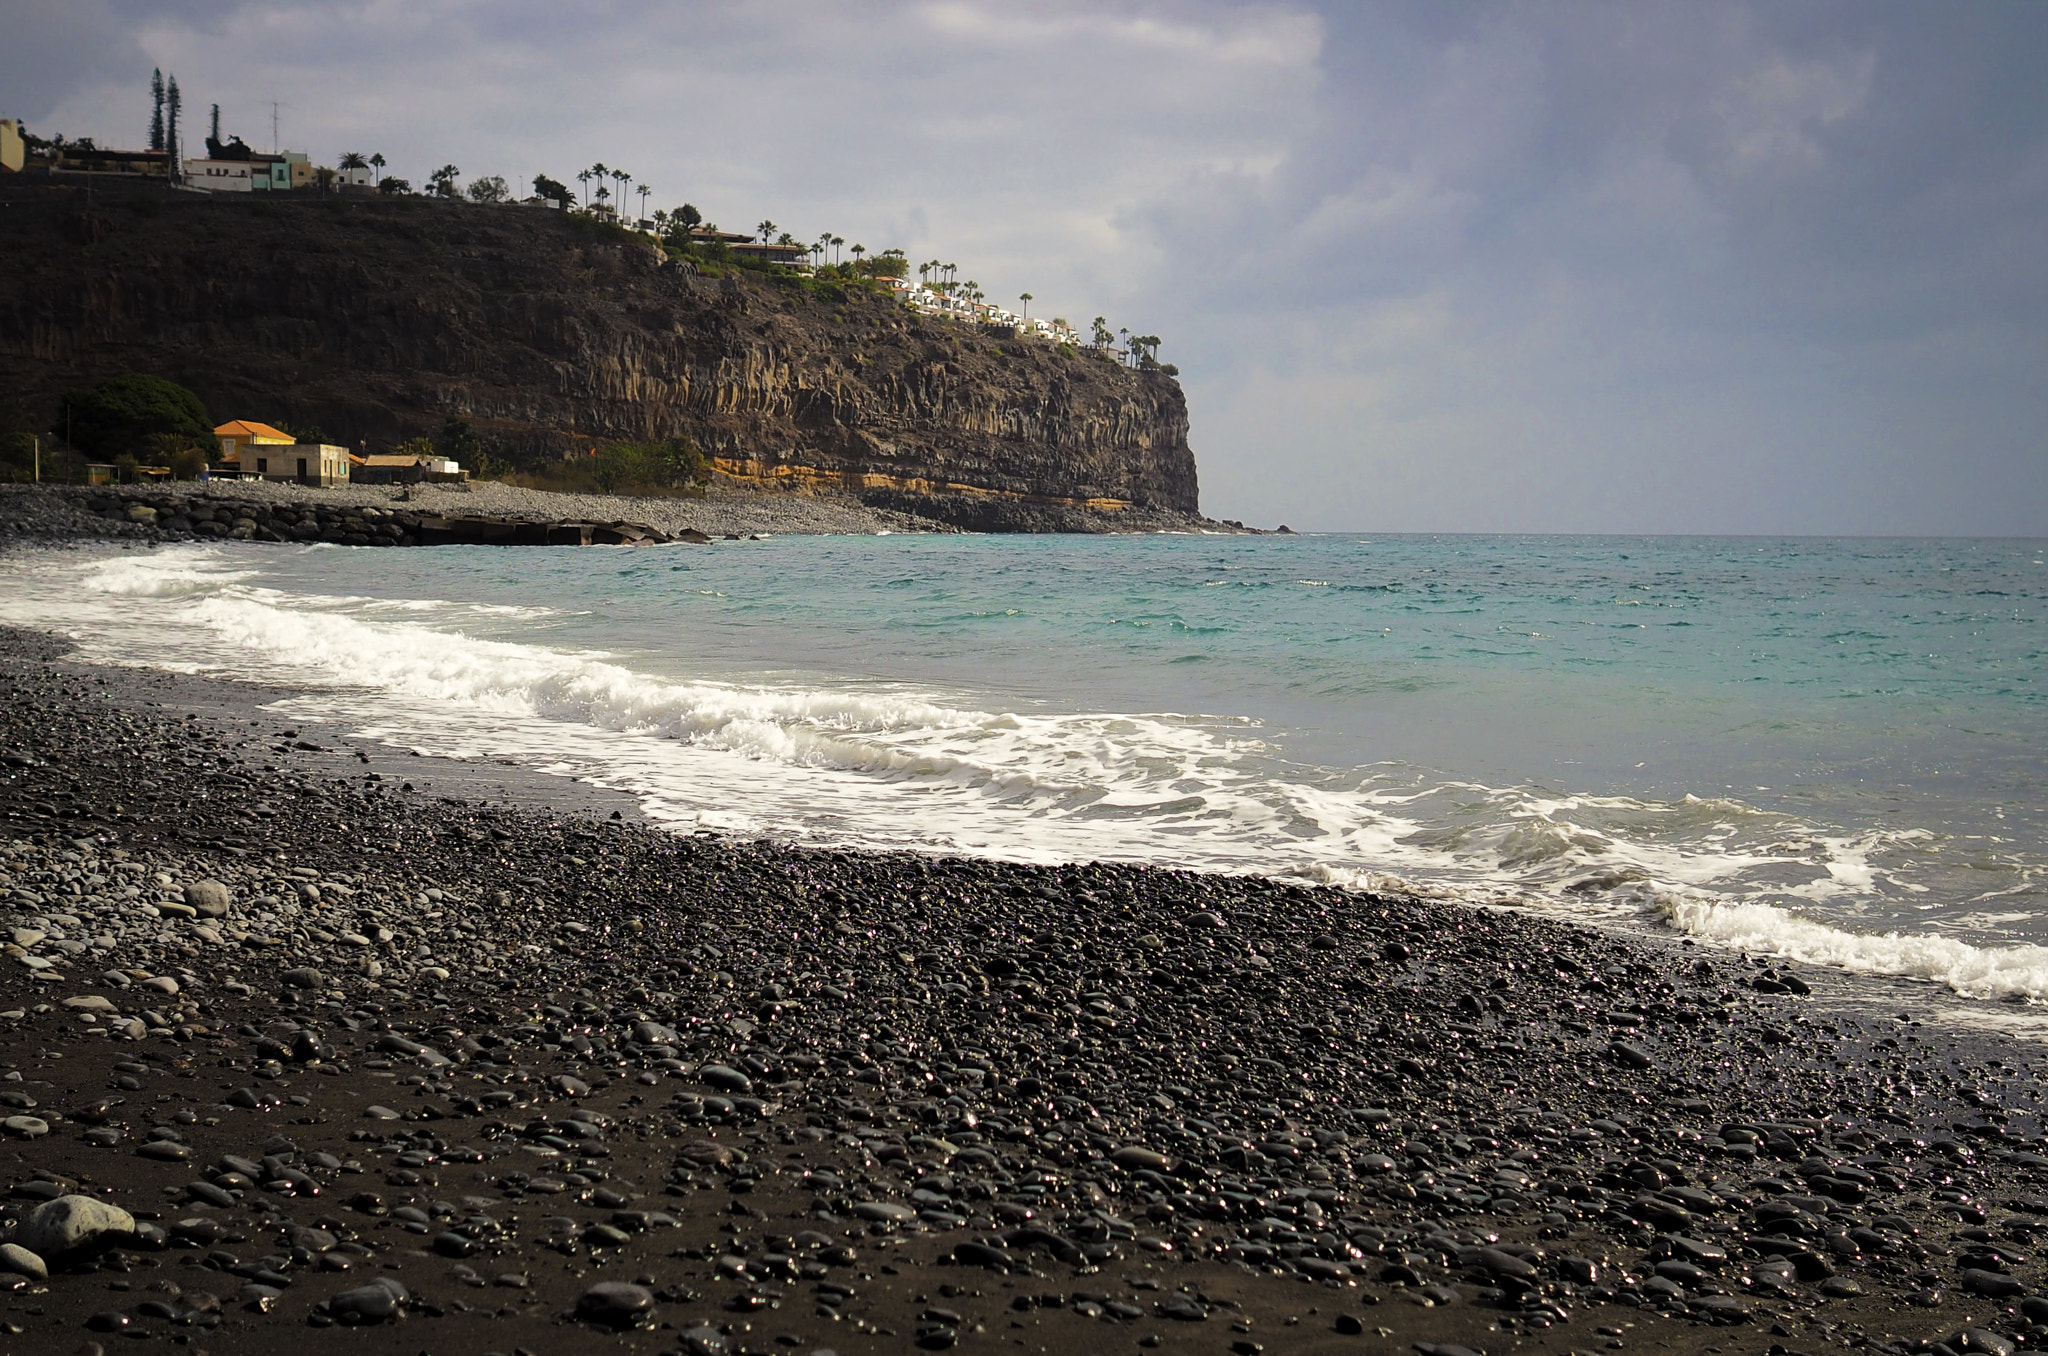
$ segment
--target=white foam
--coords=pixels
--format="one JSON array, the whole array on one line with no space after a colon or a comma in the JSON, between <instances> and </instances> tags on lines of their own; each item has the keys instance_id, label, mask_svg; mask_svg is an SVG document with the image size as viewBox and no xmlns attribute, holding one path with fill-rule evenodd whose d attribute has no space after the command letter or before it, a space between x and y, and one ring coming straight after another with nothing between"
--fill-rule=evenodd
<instances>
[{"instance_id":1,"label":"white foam","mask_svg":"<svg viewBox=\"0 0 2048 1356\"><path fill-rule=\"evenodd\" d=\"M1670 925L1683 932L1731 947L1868 974L1921 979L1940 983L1962 995L1975 998L2048 998L2048 947L2033 945L1982 947L1949 937L1893 931L1874 935L1856 934L1769 904L1724 902L1693 898L1668 900L1663 907Z\"/></svg>"},{"instance_id":2,"label":"white foam","mask_svg":"<svg viewBox=\"0 0 2048 1356\"><path fill-rule=\"evenodd\" d=\"M190 547L82 561L76 554L21 559L0 619L73 633L88 659L203 671L303 688L284 711L349 722L361 736L450 756L500 758L630 791L659 821L873 847L906 847L1029 860L1139 860L1545 909L1597 920L1661 919L1701 939L1853 969L1934 980L1967 994L2040 996L2048 986L2048 952L1912 934L1872 936L1770 905L1788 900L1841 912L1868 900L1912 898L1911 869L1930 841L1920 830L1845 833L1719 796L1661 801L1487 785L1396 766L1334 772L1287 761L1252 720L1199 714L1005 710L971 694L875 684L738 683L640 671L611 654L526 643L532 627L562 615L543 608L284 592L266 585L252 552ZM1981 899L2008 914L2012 881L1999 877Z\"/></svg>"}]
</instances>

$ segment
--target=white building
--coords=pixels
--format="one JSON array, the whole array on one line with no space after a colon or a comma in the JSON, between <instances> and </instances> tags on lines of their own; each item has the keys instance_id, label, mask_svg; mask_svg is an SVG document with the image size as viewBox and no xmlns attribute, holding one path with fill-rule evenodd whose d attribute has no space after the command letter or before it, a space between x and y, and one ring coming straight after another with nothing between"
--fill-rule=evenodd
<instances>
[{"instance_id":1,"label":"white building","mask_svg":"<svg viewBox=\"0 0 2048 1356\"><path fill-rule=\"evenodd\" d=\"M350 453L345 446L301 443L287 446L253 445L243 452L238 463L243 478L321 486L349 484L351 477Z\"/></svg>"},{"instance_id":2,"label":"white building","mask_svg":"<svg viewBox=\"0 0 2048 1356\"><path fill-rule=\"evenodd\" d=\"M227 161L207 159L188 159L183 162L186 186L212 192L252 192L255 186L249 161ZM266 185L268 169L266 164Z\"/></svg>"}]
</instances>

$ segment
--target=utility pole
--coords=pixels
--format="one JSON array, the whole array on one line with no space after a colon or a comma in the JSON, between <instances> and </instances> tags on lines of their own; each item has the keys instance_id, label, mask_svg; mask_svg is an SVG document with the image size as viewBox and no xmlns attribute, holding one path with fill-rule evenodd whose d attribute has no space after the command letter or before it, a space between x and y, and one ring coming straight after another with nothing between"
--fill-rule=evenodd
<instances>
[{"instance_id":1,"label":"utility pole","mask_svg":"<svg viewBox=\"0 0 2048 1356\"><path fill-rule=\"evenodd\" d=\"M40 484L40 436L32 435L34 473L34 483Z\"/></svg>"},{"instance_id":2,"label":"utility pole","mask_svg":"<svg viewBox=\"0 0 2048 1356\"><path fill-rule=\"evenodd\" d=\"M273 98L272 105L273 154L278 153L279 143L278 129L279 125L279 102Z\"/></svg>"}]
</instances>

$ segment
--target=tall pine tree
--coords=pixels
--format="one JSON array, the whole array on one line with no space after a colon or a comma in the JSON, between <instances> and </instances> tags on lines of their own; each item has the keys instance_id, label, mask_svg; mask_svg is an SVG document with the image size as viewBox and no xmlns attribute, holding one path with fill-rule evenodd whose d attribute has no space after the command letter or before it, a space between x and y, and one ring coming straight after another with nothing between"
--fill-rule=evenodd
<instances>
[{"instance_id":1,"label":"tall pine tree","mask_svg":"<svg viewBox=\"0 0 2048 1356\"><path fill-rule=\"evenodd\" d=\"M168 78L166 93L166 113L165 146L169 159L169 177L174 181L182 179L182 170L179 123L182 106L182 98L175 75Z\"/></svg>"},{"instance_id":2,"label":"tall pine tree","mask_svg":"<svg viewBox=\"0 0 2048 1356\"><path fill-rule=\"evenodd\" d=\"M153 112L150 124L148 146L151 151L162 151L166 149L165 103L166 93L161 68L153 70L151 85Z\"/></svg>"}]
</instances>

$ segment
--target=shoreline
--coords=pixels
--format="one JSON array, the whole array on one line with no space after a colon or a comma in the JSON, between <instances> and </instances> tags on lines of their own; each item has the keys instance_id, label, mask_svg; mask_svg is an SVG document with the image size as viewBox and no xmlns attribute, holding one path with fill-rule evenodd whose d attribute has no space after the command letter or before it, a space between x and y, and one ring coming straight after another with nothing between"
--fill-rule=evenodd
<instances>
[{"instance_id":1,"label":"shoreline","mask_svg":"<svg viewBox=\"0 0 2048 1356\"><path fill-rule=\"evenodd\" d=\"M2029 1046L1994 1036L1913 1029L1867 984L1505 912L1171 870L1080 863L1051 867L802 847L646 829L625 797L519 770L350 747L262 712L267 688L69 662L55 637L0 633L0 793L13 944L0 993L14 1195L3 1208L19 1239L39 1195L87 1191L122 1207L139 1231L10 1296L10 1319L44 1348L137 1329L258 1351L342 1341L333 1328L397 1318L436 1349L615 1349L620 1326L649 1350L819 1351L1148 1345L1171 1351L1555 1351L1658 1343L1683 1352L1858 1345L1899 1352L1970 1327L2020 1333L2040 1271L2016 1242L2048 1227L2048 1167ZM406 1300L362 1295L378 1274L402 1284Z\"/></svg>"},{"instance_id":2,"label":"shoreline","mask_svg":"<svg viewBox=\"0 0 2048 1356\"><path fill-rule=\"evenodd\" d=\"M954 534L963 530L947 521L865 503L849 494L772 492L718 483L703 498L588 495L529 489L490 480L451 485L312 487L280 482L212 481L93 487L53 484L0 486L0 541L118 540L147 543L209 539L187 530L173 531L96 512L91 505L165 504L246 504L276 511L303 504L339 512L367 507L418 517L480 517L531 522L629 522L649 526L673 538L696 531L715 540L770 535ZM1130 509L1114 514L1062 510L1063 518L1101 524L1094 531L1123 535L1172 530L1247 534L1250 530L1210 520Z\"/></svg>"}]
</instances>

